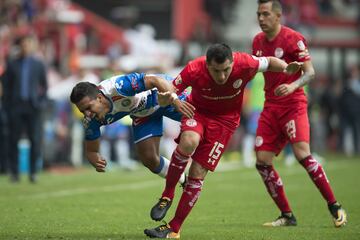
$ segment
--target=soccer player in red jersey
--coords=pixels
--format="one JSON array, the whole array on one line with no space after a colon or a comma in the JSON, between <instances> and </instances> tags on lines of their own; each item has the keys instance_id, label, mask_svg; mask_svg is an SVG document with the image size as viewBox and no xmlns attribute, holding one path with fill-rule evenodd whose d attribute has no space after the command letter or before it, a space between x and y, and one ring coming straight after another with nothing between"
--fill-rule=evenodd
<instances>
[{"instance_id":1,"label":"soccer player in red jersey","mask_svg":"<svg viewBox=\"0 0 360 240\"><path fill-rule=\"evenodd\" d=\"M265 104L259 120L255 143L256 159L256 167L261 176L270 195L282 213L275 221L263 224L267 226L295 226L297 222L288 202L281 179L272 164L274 157L279 154L287 142L291 143L295 157L306 170L327 203L336 227L344 226L347 220L345 212L337 201L330 186L328 179L322 167L311 154L309 145L310 133L309 121L307 113L307 100L302 87L314 78L315 73L308 50L306 41L301 34L280 24L282 9L278 0L259 0L257 14L259 26L263 30L253 39L253 54L259 57L268 56L274 56L288 62L302 62L302 70L292 75L269 72L264 73L265 81Z\"/></svg>"},{"instance_id":2,"label":"soccer player in red jersey","mask_svg":"<svg viewBox=\"0 0 360 240\"><path fill-rule=\"evenodd\" d=\"M183 117L181 123L181 133L177 140L178 145L173 154L166 179L166 186L159 201L152 209L150 214L152 219L158 221L163 219L172 202L174 195L176 183L185 169L190 157L193 160L190 167L188 179L177 207L174 218L167 224L151 229L145 229L144 233L153 238L179 238L181 226L195 204L200 194L205 176L209 170L214 171L224 151L231 136L239 124L244 90L247 83L259 72L270 71L292 73L298 71L301 66L297 63L287 64L283 61L274 57L257 57L238 52L233 53L229 46L222 44L214 44L209 47L205 56L196 59L188 63L177 78L172 81L177 93L179 93L189 86L193 88L187 100L196 108L194 118Z\"/></svg>"}]
</instances>

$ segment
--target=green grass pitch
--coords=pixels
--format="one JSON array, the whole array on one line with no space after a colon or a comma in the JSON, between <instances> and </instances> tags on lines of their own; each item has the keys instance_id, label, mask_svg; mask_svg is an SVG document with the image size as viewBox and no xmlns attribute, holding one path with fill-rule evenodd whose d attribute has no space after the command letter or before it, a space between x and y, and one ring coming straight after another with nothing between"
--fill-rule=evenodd
<instances>
[{"instance_id":1,"label":"green grass pitch","mask_svg":"<svg viewBox=\"0 0 360 240\"><path fill-rule=\"evenodd\" d=\"M40 173L38 184L33 185L27 182L25 175L19 184L10 184L7 177L0 176L0 239L147 239L143 232L145 228L155 227L160 224L151 220L149 214L150 209L160 195L165 181L152 174L143 167L138 170L130 172L113 169L105 174L97 173L89 168L65 174L53 173ZM229 239L280 240L291 239L360 240L360 159L351 159L336 155L328 156L324 166L337 198L348 212L348 224L343 228L335 229L323 199L300 165L289 168L284 167L281 161L276 163L278 171L282 177L290 203L298 220L298 226L285 228L262 228L262 223L276 218L279 213L266 191L256 169L242 169L239 162L232 162L221 165L218 172L208 174L199 201L182 227L181 239L202 240ZM181 192L179 187L172 207L165 220L170 220L174 213L177 202Z\"/></svg>"}]
</instances>

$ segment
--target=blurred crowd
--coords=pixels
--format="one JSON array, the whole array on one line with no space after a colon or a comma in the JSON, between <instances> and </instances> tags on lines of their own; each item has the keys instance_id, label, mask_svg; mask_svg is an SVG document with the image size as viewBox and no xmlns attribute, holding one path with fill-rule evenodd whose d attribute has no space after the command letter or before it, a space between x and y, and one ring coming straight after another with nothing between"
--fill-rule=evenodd
<instances>
[{"instance_id":1,"label":"blurred crowd","mask_svg":"<svg viewBox=\"0 0 360 240\"><path fill-rule=\"evenodd\" d=\"M87 81L95 83L114 75L133 71L169 73L175 77L177 73L176 63L180 62L181 52L171 51L171 40L166 46L155 39L156 30L151 26L144 23L114 34L122 33L124 41L111 41L111 37L102 37L99 30L83 21L87 14L67 0L0 0L0 73L1 77L0 88L0 173L12 173L12 181L18 181L14 168L21 169L24 159L35 161L30 167L30 181L36 181L35 175L36 169L61 164L76 166L84 164L82 147L83 143L82 117L69 102L68 97L73 86L80 81ZM310 85L308 92L311 104L309 110L313 127L312 134L315 151L340 151L351 155L360 153L360 70L358 65L352 65L348 67L346 85L337 84L331 87L326 76L319 76L317 80ZM319 14L326 15L341 13L341 6L352 4L357 0L329 1L324 0L310 1L285 0L286 24L297 29L303 26L310 27ZM104 129L102 150L107 157L125 168L130 169L135 168L130 129L131 119L126 119ZM255 83L249 86L245 103L247 107L243 114L242 123L230 146L230 151L240 151L247 141L254 133L254 124L251 119L261 110L261 97L259 101L259 84ZM172 131L164 133L163 148L164 154L172 152L172 140L177 134L173 127L164 127ZM209 16L216 15L211 1L206 1ZM221 22L220 28L229 21L219 14L213 18ZM209 42L219 38L215 26L213 35L209 34ZM10 164L16 156L20 160L19 165ZM35 59L37 68L32 66L29 59ZM32 82L40 82L36 87ZM46 70L42 77L42 68ZM33 128L37 123L41 127ZM14 78L18 78L16 85ZM15 147L19 152L14 152Z\"/></svg>"}]
</instances>

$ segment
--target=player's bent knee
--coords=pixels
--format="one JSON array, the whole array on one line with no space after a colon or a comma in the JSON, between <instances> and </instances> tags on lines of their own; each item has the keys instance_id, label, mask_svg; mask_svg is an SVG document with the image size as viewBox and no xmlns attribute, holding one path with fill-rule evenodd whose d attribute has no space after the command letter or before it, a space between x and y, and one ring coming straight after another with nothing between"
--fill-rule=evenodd
<instances>
[{"instance_id":1,"label":"player's bent knee","mask_svg":"<svg viewBox=\"0 0 360 240\"><path fill-rule=\"evenodd\" d=\"M199 143L198 139L190 137L184 137L186 138L182 138L179 145L180 151L182 151L183 154L185 154L189 155L193 153L197 147Z\"/></svg>"}]
</instances>

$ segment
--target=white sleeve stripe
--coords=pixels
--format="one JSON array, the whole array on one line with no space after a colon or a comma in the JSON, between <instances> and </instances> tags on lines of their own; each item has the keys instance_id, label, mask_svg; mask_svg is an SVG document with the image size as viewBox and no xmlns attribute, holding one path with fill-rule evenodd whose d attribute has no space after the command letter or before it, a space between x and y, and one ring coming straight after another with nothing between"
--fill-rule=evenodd
<instances>
[{"instance_id":1,"label":"white sleeve stripe","mask_svg":"<svg viewBox=\"0 0 360 240\"><path fill-rule=\"evenodd\" d=\"M259 62L258 72L264 72L268 69L269 65L269 61L268 61L267 57L260 57L258 58Z\"/></svg>"}]
</instances>

